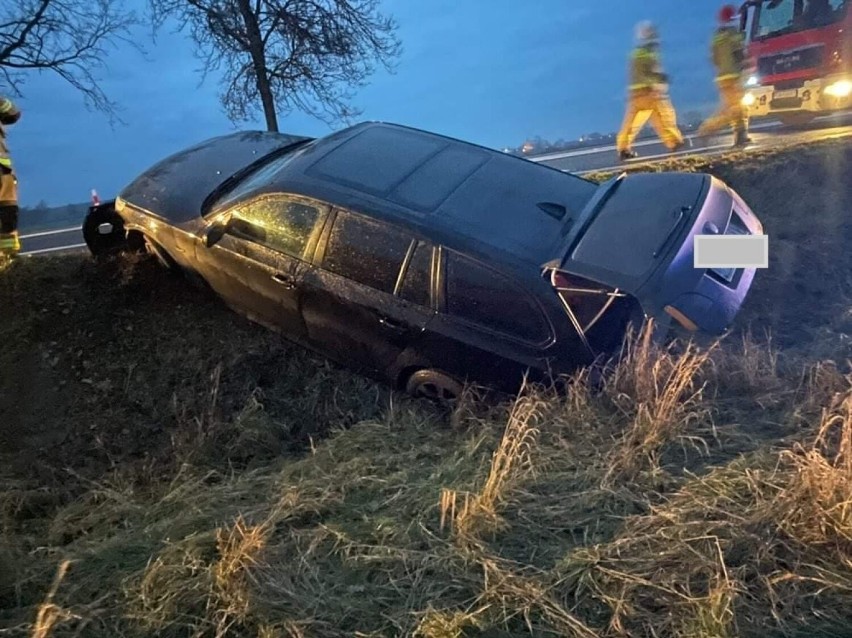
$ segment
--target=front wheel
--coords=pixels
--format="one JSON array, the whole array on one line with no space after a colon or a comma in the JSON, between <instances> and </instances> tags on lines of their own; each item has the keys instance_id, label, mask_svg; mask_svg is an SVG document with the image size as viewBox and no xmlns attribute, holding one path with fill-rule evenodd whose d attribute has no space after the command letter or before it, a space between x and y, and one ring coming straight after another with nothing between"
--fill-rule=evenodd
<instances>
[{"instance_id":1,"label":"front wheel","mask_svg":"<svg viewBox=\"0 0 852 638\"><path fill-rule=\"evenodd\" d=\"M126 250L129 248L123 220L116 211L113 203L91 207L83 223L82 230L85 241L90 251L95 258L106 258Z\"/></svg>"}]
</instances>

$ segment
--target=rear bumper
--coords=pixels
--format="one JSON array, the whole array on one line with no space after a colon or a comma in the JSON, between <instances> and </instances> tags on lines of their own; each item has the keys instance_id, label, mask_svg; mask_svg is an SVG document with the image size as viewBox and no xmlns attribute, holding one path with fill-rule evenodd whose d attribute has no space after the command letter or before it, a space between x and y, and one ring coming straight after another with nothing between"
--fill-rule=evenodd
<instances>
[{"instance_id":1,"label":"rear bumper","mask_svg":"<svg viewBox=\"0 0 852 638\"><path fill-rule=\"evenodd\" d=\"M852 74L838 74L804 81L799 86L790 88L767 85L754 87L747 90L744 102L750 116L760 117L777 113L808 112L813 113L828 113L852 107L852 90L845 90L852 81Z\"/></svg>"}]
</instances>

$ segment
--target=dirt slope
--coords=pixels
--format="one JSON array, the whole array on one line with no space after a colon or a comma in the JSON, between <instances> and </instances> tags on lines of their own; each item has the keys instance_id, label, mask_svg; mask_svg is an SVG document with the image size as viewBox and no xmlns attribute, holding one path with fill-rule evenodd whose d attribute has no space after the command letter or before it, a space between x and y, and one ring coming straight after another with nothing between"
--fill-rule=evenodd
<instances>
[{"instance_id":1,"label":"dirt slope","mask_svg":"<svg viewBox=\"0 0 852 638\"><path fill-rule=\"evenodd\" d=\"M734 336L719 348L667 354L639 347L599 396L590 394L581 380L567 399L532 390L514 404L484 409L466 403L450 418L331 365L236 316L215 299L143 261L109 271L79 257L21 259L0 276L0 626L10 635L163 636L513 635L642 636L764 636L809 629L812 635L835 635L852 620L852 520L843 504L852 500L852 384L844 374L852 333L852 179L852 144L837 141L750 158L681 163L682 170L708 170L733 185L761 216L770 239L770 269L759 274Z\"/></svg>"}]
</instances>

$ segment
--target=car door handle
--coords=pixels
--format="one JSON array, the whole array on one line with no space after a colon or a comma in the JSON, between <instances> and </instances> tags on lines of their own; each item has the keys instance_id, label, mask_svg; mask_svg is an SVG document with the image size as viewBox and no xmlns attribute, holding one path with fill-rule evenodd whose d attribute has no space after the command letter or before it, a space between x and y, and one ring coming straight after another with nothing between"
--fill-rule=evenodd
<instances>
[{"instance_id":1,"label":"car door handle","mask_svg":"<svg viewBox=\"0 0 852 638\"><path fill-rule=\"evenodd\" d=\"M295 288L295 281L293 277L289 275L277 273L272 276L272 280L288 289Z\"/></svg>"},{"instance_id":2,"label":"car door handle","mask_svg":"<svg viewBox=\"0 0 852 638\"><path fill-rule=\"evenodd\" d=\"M407 328L404 325L387 318L388 317L380 317L379 322L382 326L394 332L400 333L405 332Z\"/></svg>"}]
</instances>

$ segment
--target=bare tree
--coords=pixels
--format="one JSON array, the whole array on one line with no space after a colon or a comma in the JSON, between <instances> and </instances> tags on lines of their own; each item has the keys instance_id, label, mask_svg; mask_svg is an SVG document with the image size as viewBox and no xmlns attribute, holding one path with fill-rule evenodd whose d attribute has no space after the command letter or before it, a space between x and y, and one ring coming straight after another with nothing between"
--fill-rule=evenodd
<instances>
[{"instance_id":1,"label":"bare tree","mask_svg":"<svg viewBox=\"0 0 852 638\"><path fill-rule=\"evenodd\" d=\"M107 57L107 46L126 39L131 26L137 21L133 13L125 11L118 0L0 0L0 73L13 94L20 95L26 71L53 71L82 93L87 104L112 116L115 114L115 104L101 89L95 73L98 68L102 68Z\"/></svg>"},{"instance_id":2,"label":"bare tree","mask_svg":"<svg viewBox=\"0 0 852 638\"><path fill-rule=\"evenodd\" d=\"M379 0L149 0L155 27L160 29L169 17L177 19L180 29L188 29L203 62L204 77L211 71L222 70L221 102L229 118L234 122L249 120L261 106L268 130L278 131L278 114L300 110L326 122L351 119L360 113L349 104L356 88L364 85L378 63L390 71L401 49L395 34L397 27L394 20L378 12Z\"/></svg>"}]
</instances>

